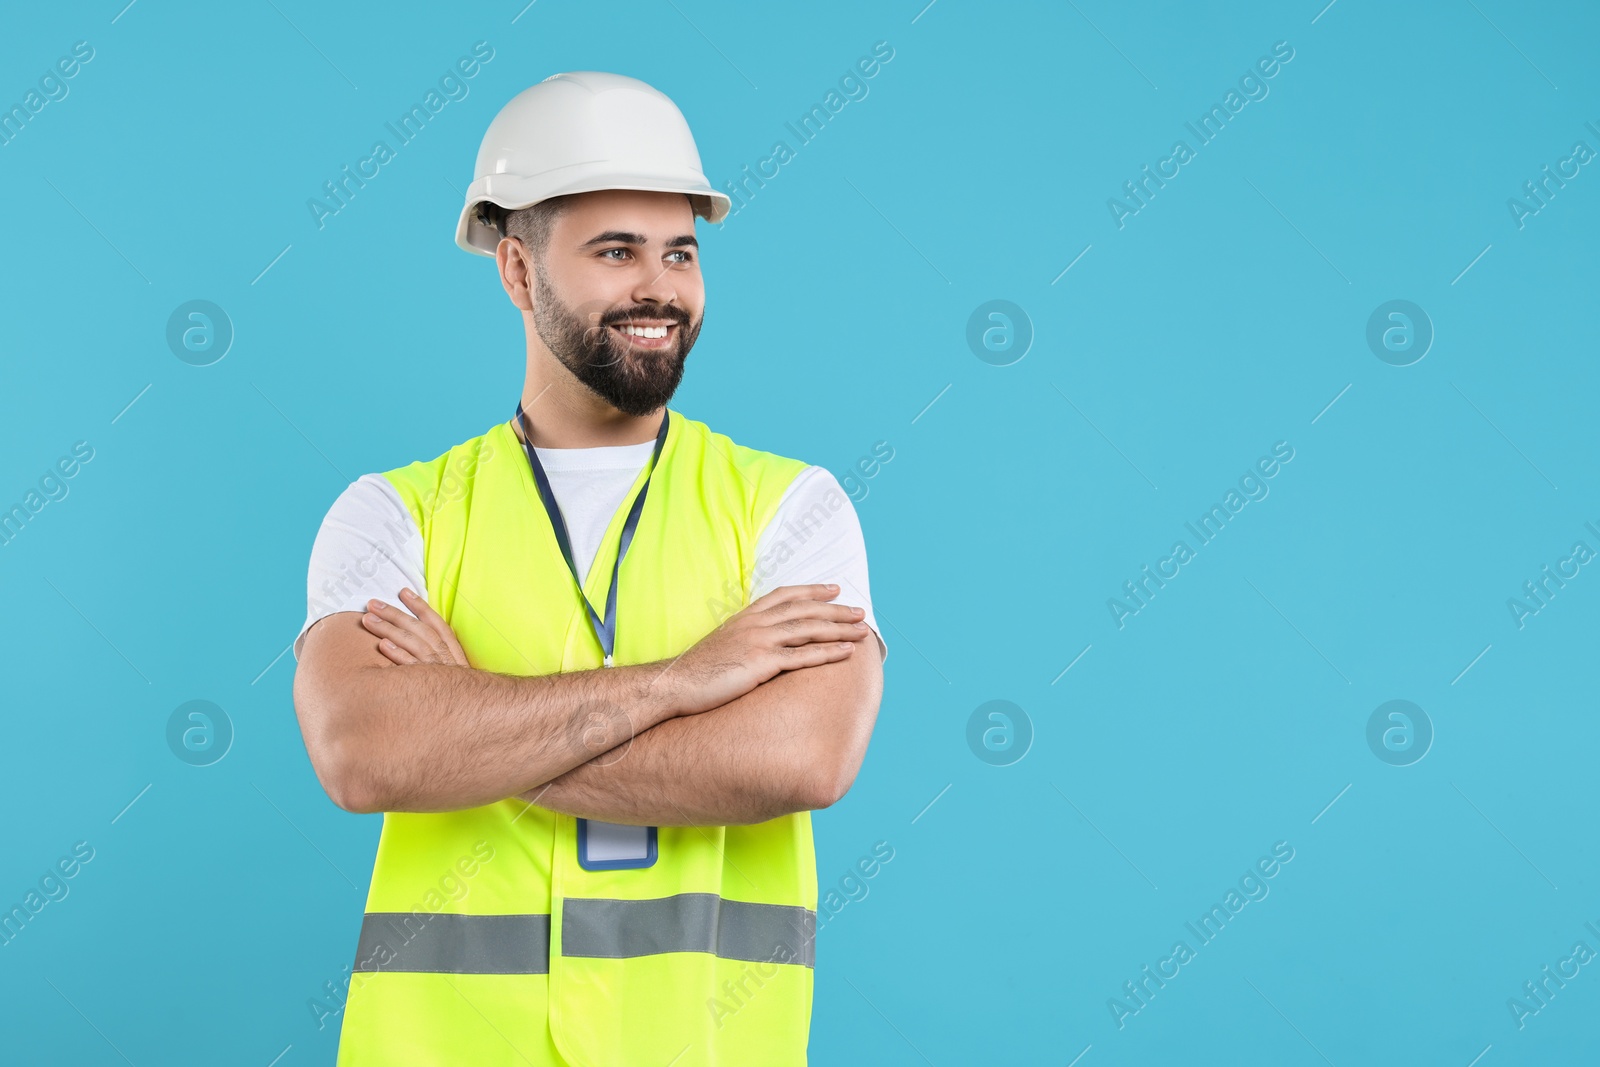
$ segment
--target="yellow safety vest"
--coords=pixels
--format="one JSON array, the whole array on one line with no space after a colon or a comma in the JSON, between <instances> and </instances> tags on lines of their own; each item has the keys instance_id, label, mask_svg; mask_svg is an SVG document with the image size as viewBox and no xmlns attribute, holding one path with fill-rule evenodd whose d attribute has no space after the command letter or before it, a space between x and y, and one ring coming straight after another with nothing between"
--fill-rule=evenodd
<instances>
[{"instance_id":1,"label":"yellow safety vest","mask_svg":"<svg viewBox=\"0 0 1600 1067\"><path fill-rule=\"evenodd\" d=\"M562 1067L782 1067L805 1064L812 998L817 887L810 814L803 811L748 826L659 828L657 861L645 869L587 870L578 864L575 818L512 798L452 813L385 813L342 1025L339 1067L558 1065ZM602 655L515 433L508 421L434 459L385 472L422 532L429 602L453 628L474 667L505 674L536 675L600 668ZM615 659L619 665L671 658L686 650L750 600L758 537L803 462L744 447L671 410L668 436L619 578ZM614 515L584 583L590 602L603 607L627 506ZM645 482L642 469L625 504Z\"/></svg>"}]
</instances>

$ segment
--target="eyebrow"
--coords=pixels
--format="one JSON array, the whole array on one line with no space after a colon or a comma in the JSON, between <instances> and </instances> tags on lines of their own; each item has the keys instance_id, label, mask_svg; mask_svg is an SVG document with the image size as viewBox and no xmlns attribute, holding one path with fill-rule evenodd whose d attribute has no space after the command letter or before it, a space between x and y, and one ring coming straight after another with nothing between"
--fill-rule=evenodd
<instances>
[{"instance_id":1,"label":"eyebrow","mask_svg":"<svg viewBox=\"0 0 1600 1067\"><path fill-rule=\"evenodd\" d=\"M611 230L600 233L583 244L580 248L587 248L596 245L615 242L631 245L642 246L649 243L648 238L642 234L626 231ZM698 242L692 234L676 236L666 241L665 246L670 249L686 246L698 247Z\"/></svg>"}]
</instances>

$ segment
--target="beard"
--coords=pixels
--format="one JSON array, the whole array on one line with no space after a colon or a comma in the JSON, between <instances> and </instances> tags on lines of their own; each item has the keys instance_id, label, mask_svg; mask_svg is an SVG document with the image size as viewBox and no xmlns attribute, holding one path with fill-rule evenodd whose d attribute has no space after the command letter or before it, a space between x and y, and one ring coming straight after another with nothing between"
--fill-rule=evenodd
<instances>
[{"instance_id":1,"label":"beard","mask_svg":"<svg viewBox=\"0 0 1600 1067\"><path fill-rule=\"evenodd\" d=\"M681 381L688 354L698 336L703 319L690 323L688 314L676 306L655 304L609 310L591 303L577 310L560 301L541 269L536 271L535 328L546 346L576 378L613 407L631 416L644 416L667 404ZM631 318L667 319L676 323L673 346L649 351L631 345L610 328Z\"/></svg>"}]
</instances>

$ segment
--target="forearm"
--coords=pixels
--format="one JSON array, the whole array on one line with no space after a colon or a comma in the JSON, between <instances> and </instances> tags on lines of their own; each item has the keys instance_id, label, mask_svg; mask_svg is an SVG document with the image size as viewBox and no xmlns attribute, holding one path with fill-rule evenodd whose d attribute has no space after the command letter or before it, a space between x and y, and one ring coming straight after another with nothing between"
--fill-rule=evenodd
<instances>
[{"instance_id":1,"label":"forearm","mask_svg":"<svg viewBox=\"0 0 1600 1067\"><path fill-rule=\"evenodd\" d=\"M404 666L365 666L353 669L338 688L337 711L328 716L324 750L335 754L333 761L353 810L434 812L472 807L513 796L557 777L632 735L651 729L675 714L660 687L652 687L663 665L650 664L540 676L509 676L466 667L424 663Z\"/></svg>"},{"instance_id":2,"label":"forearm","mask_svg":"<svg viewBox=\"0 0 1600 1067\"><path fill-rule=\"evenodd\" d=\"M789 813L829 806L849 788L864 756L881 697L882 675L877 650L859 648L848 660L782 673L749 693L710 712L663 721L612 752L571 769L545 785L521 794L524 800L574 816L635 825L729 825L759 822Z\"/></svg>"}]
</instances>

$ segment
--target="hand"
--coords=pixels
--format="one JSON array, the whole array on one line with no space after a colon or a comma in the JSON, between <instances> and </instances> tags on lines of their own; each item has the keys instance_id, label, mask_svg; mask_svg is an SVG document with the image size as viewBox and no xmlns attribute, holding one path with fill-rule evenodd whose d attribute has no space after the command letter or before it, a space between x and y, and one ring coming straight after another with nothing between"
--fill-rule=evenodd
<instances>
[{"instance_id":1,"label":"hand","mask_svg":"<svg viewBox=\"0 0 1600 1067\"><path fill-rule=\"evenodd\" d=\"M781 586L736 613L665 668L651 686L666 686L668 703L680 714L693 714L717 708L748 693L781 672L842 660L855 653L858 643L872 631L862 622L865 612L859 607L829 603L838 593L838 585Z\"/></svg>"},{"instance_id":2,"label":"hand","mask_svg":"<svg viewBox=\"0 0 1600 1067\"><path fill-rule=\"evenodd\" d=\"M407 588L400 591L400 598L413 615L375 599L368 602L369 612L362 617L363 626L379 640L379 652L398 665L425 663L462 666L470 666L464 651L449 625L419 596Z\"/></svg>"}]
</instances>

